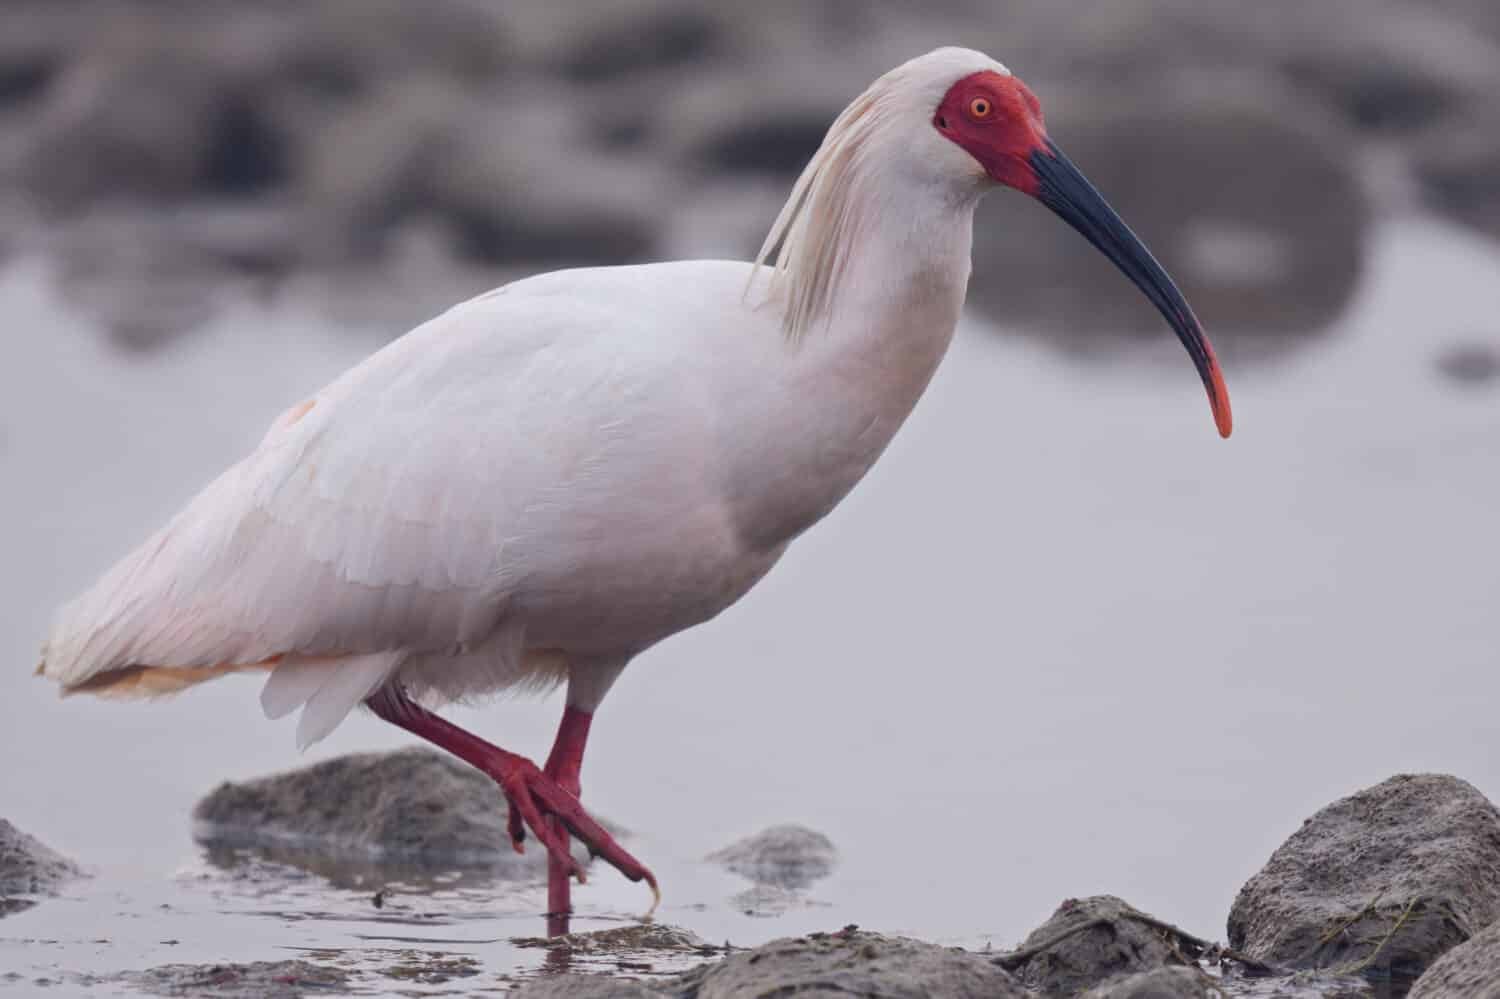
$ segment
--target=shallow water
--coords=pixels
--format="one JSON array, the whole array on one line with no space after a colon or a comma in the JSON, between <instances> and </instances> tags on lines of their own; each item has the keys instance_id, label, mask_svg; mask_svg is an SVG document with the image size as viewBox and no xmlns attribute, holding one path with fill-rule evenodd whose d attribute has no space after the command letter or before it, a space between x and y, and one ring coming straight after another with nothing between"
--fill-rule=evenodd
<instances>
[{"instance_id":1,"label":"shallow water","mask_svg":"<svg viewBox=\"0 0 1500 999\"><path fill-rule=\"evenodd\" d=\"M847 923L977 947L1012 945L1067 896L1109 891L1203 936L1219 937L1235 891L1307 814L1336 797L1400 771L1451 771L1499 800L1496 508L1500 508L1500 386L1458 387L1436 374L1433 357L1452 339L1499 336L1500 250L1435 223L1408 220L1382 228L1361 299L1337 332L1276 366L1228 370L1238 421L1232 442L1218 441L1191 368L1169 343L1128 365L1078 367L1025 340L967 328L912 421L865 484L738 607L640 658L598 716L585 777L586 800L601 814L639 832L630 845L662 878L662 921L736 946ZM157 706L62 700L27 675L49 614L255 440L271 417L365 353L375 341L325 326L297 303L237 312L145 361L116 354L50 297L42 267L22 262L0 273L4 363L0 370L0 545L0 814L96 872L55 899L0 921L0 992L31 993L39 977L61 983L48 994L110 994L128 987L78 977L165 964L314 957L367 971L370 991L461 987L379 974L395 965L474 958L461 988L494 988L557 957L507 941L541 932L542 890L467 883L400 887L376 910L373 884L296 876L262 865L226 872L208 863L189 838L188 809L213 785L344 752L405 744L404 735L362 716L301 757L288 725L260 718L254 682L232 678ZM841 848L841 866L801 905L773 918L745 915L733 901L747 884L699 859L738 836L784 820L823 830ZM508 748L542 753L561 707L557 698L454 712ZM647 892L601 868L576 895L582 929L617 926L647 905Z\"/></svg>"}]
</instances>

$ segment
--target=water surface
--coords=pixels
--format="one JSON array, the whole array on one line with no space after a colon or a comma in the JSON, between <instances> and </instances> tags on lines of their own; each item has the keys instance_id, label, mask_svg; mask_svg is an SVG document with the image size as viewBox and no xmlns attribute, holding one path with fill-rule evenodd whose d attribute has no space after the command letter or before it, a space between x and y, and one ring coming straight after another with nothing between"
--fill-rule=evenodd
<instances>
[{"instance_id":1,"label":"water surface","mask_svg":"<svg viewBox=\"0 0 1500 999\"><path fill-rule=\"evenodd\" d=\"M1022 338L966 327L926 399L867 482L738 607L640 658L600 712L585 773L585 800L637 834L631 847L662 876L664 921L737 946L847 923L976 947L1012 945L1066 897L1109 891L1203 936L1220 937L1233 893L1305 816L1332 799L1401 771L1450 771L1500 800L1496 599L1500 592L1500 387L1453 385L1435 372L1433 357L1452 339L1500 336L1494 313L1500 251L1436 223L1399 222L1380 231L1363 293L1336 333L1277 365L1227 371L1237 410L1235 438L1219 442L1189 363L1172 344L1126 365L1079 367ZM24 261L0 273L0 313L6 317L0 383L0 814L92 868L96 877L0 925L0 991L32 992L37 977L64 981L52 994L111 992L75 977L167 963L270 960L310 953L372 970L412 953L475 959L468 987L494 987L549 958L506 941L541 931L542 891L456 883L400 886L378 911L368 883L223 874L190 842L188 811L220 779L250 777L343 752L405 745L406 736L362 715L301 756L292 729L260 717L255 682L233 677L156 706L65 700L28 675L51 608L80 589L259 436L269 419L364 354L376 340L333 329L296 304L234 310L207 332L144 360L118 355L50 295L43 267ZM743 914L733 900L746 884L699 861L734 838L780 820L824 830L842 850L841 866L799 907L772 919ZM542 754L561 708L556 698L458 710L454 717L510 749ZM602 870L577 896L583 928L616 926L647 903L646 891Z\"/></svg>"}]
</instances>

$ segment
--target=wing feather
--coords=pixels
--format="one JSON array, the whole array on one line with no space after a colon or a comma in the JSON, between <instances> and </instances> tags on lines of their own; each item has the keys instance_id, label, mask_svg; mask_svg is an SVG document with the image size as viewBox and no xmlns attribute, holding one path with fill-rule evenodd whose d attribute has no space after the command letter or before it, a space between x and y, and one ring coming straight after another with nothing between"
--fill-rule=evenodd
<instances>
[{"instance_id":1,"label":"wing feather","mask_svg":"<svg viewBox=\"0 0 1500 999\"><path fill-rule=\"evenodd\" d=\"M381 680L409 664L415 686L448 696L555 683L567 663L518 646L536 599L569 601L604 539L613 543L687 516L713 517L702 491L714 473L700 439L713 431L704 400L724 386L702 383L701 330L713 328L715 296L737 303L745 265L701 263L555 273L528 280L457 307L387 346L276 421L256 449L200 492L177 516L58 614L44 651L42 672L70 689L103 674L137 667L190 669L276 662L262 701L273 716L304 706L299 737L305 741L327 732ZM716 328L717 371L738 371L724 351L755 357L785 348L775 336L736 336Z\"/></svg>"},{"instance_id":2,"label":"wing feather","mask_svg":"<svg viewBox=\"0 0 1500 999\"><path fill-rule=\"evenodd\" d=\"M557 340L579 335L577 317L562 325L539 306L505 307L505 296L490 296L452 311L396 341L277 421L256 450L205 488L176 517L59 613L44 651L43 672L68 687L129 666L195 667L262 662L278 656L356 656L396 649L423 651L450 649L482 640L502 618L518 571L506 558L528 512L568 486L569 472L530 453L544 428L556 449L584 452L597 443L598 409L610 400L556 395L544 369L566 362L591 385L587 351L562 352Z\"/></svg>"}]
</instances>

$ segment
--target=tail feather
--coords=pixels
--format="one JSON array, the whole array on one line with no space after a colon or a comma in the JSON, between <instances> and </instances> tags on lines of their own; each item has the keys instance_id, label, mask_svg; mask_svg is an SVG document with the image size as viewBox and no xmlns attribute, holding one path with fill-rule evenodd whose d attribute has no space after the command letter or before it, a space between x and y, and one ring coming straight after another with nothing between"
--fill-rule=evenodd
<instances>
[{"instance_id":1,"label":"tail feather","mask_svg":"<svg viewBox=\"0 0 1500 999\"><path fill-rule=\"evenodd\" d=\"M289 715L310 700L328 679L332 664L339 660L322 657L306 657L290 656L284 658L271 673L261 691L260 700L263 712L267 718L275 720Z\"/></svg>"},{"instance_id":2,"label":"tail feather","mask_svg":"<svg viewBox=\"0 0 1500 999\"><path fill-rule=\"evenodd\" d=\"M269 718L280 718L301 707L297 730L299 748L306 748L330 734L350 712L378 689L396 669L403 656L399 650L341 657L286 657L273 669L261 694L262 708Z\"/></svg>"},{"instance_id":3,"label":"tail feather","mask_svg":"<svg viewBox=\"0 0 1500 999\"><path fill-rule=\"evenodd\" d=\"M171 695L189 687L230 673L271 669L272 663L230 664L196 667L170 667L134 665L94 674L77 683L61 686L60 691L62 696L86 693L113 699L145 699ZM44 670L39 667L36 673L41 674Z\"/></svg>"}]
</instances>

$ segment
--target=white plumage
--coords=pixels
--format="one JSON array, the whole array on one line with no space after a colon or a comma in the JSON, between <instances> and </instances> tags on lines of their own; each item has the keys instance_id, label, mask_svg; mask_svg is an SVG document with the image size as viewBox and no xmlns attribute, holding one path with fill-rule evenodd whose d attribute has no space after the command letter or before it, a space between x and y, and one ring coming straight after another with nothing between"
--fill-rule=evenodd
<instances>
[{"instance_id":1,"label":"white plumage","mask_svg":"<svg viewBox=\"0 0 1500 999\"><path fill-rule=\"evenodd\" d=\"M954 333L968 278L973 206L994 181L976 157L933 127L934 110L957 80L982 72L1010 75L981 53L944 48L883 76L840 117L774 228L766 250L781 245L774 270L742 262L704 261L556 272L524 280L464 303L391 344L276 421L258 448L202 491L173 520L56 617L41 669L67 689L123 694L163 692L236 669L271 669L261 700L273 718L300 709L299 742L318 740L389 679L431 701L570 682L569 704L592 712L630 658L666 636L708 619L738 599L773 566L791 540L833 508L881 453L923 391Z\"/></svg>"}]
</instances>

